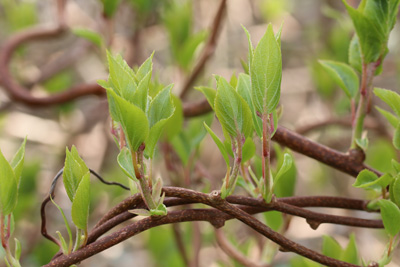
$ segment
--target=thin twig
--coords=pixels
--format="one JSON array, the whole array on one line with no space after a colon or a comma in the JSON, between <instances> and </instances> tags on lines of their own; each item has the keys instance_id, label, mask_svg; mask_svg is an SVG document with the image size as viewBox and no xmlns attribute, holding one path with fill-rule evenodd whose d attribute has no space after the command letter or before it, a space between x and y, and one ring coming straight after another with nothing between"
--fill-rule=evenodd
<instances>
[{"instance_id":1,"label":"thin twig","mask_svg":"<svg viewBox=\"0 0 400 267\"><path fill-rule=\"evenodd\" d=\"M216 47L218 35L222 23L222 19L226 8L226 0L221 0L220 4L214 19L212 28L211 33L207 42L203 50L199 60L188 78L184 83L182 90L180 94L180 99L184 99L186 95L198 76L204 68L206 63L214 52Z\"/></svg>"}]
</instances>

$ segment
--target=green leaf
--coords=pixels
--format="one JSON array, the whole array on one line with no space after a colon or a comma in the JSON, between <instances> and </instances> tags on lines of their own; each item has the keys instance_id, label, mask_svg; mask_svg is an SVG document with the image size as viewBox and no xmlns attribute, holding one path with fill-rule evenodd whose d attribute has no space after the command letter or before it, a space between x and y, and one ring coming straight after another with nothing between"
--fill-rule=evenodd
<instances>
[{"instance_id":1,"label":"green leaf","mask_svg":"<svg viewBox=\"0 0 400 267\"><path fill-rule=\"evenodd\" d=\"M137 83L141 83L139 82L144 79L148 74L152 72L153 65L152 60L154 55L154 51L150 56L150 57L145 60L139 68L136 74Z\"/></svg>"},{"instance_id":2,"label":"green leaf","mask_svg":"<svg viewBox=\"0 0 400 267\"><path fill-rule=\"evenodd\" d=\"M254 51L253 45L251 41L251 37L250 34L246 28L242 25L242 27L246 34L248 41L249 52L248 55L248 64L249 68L251 66L253 61Z\"/></svg>"},{"instance_id":3,"label":"green leaf","mask_svg":"<svg viewBox=\"0 0 400 267\"><path fill-rule=\"evenodd\" d=\"M397 126L393 136L393 144L396 149L400 150L400 122Z\"/></svg>"},{"instance_id":4,"label":"green leaf","mask_svg":"<svg viewBox=\"0 0 400 267\"><path fill-rule=\"evenodd\" d=\"M89 214L90 196L90 173L87 173L82 179L78 187L72 202L71 212L72 220L77 227L78 228L87 231L88 218Z\"/></svg>"},{"instance_id":5,"label":"green leaf","mask_svg":"<svg viewBox=\"0 0 400 267\"><path fill-rule=\"evenodd\" d=\"M378 178L378 176L374 173L366 169L364 169L359 173L355 182L353 185L354 187L361 188L376 190L380 190L384 187L385 187L390 183L393 178L390 174L387 173Z\"/></svg>"},{"instance_id":6,"label":"green leaf","mask_svg":"<svg viewBox=\"0 0 400 267\"><path fill-rule=\"evenodd\" d=\"M360 259L358 255L358 251L356 242L355 241L355 236L353 233L350 235L350 239L348 244L346 248L342 253L342 257L341 258L342 260L356 265L360 265Z\"/></svg>"},{"instance_id":7,"label":"green leaf","mask_svg":"<svg viewBox=\"0 0 400 267\"><path fill-rule=\"evenodd\" d=\"M381 214L384 226L385 229L388 234L393 237L399 233L400 231L400 211L399 207L389 200L382 199L378 201L378 203L381 209Z\"/></svg>"},{"instance_id":8,"label":"green leaf","mask_svg":"<svg viewBox=\"0 0 400 267\"><path fill-rule=\"evenodd\" d=\"M384 102L391 107L391 108L395 113L398 116L396 117L400 117L400 95L390 90L379 88L374 88L374 94L377 96Z\"/></svg>"},{"instance_id":9,"label":"green leaf","mask_svg":"<svg viewBox=\"0 0 400 267\"><path fill-rule=\"evenodd\" d=\"M243 143L242 152L242 161L243 163L249 161L254 155L256 151L256 147L254 142L252 138L251 137L247 137L249 138L246 138L244 145Z\"/></svg>"},{"instance_id":10,"label":"green leaf","mask_svg":"<svg viewBox=\"0 0 400 267\"><path fill-rule=\"evenodd\" d=\"M73 28L72 31L72 33L79 37L81 37L89 41L94 44L100 48L101 48L103 43L103 39L101 35L98 33L88 29L84 28Z\"/></svg>"},{"instance_id":11,"label":"green leaf","mask_svg":"<svg viewBox=\"0 0 400 267\"><path fill-rule=\"evenodd\" d=\"M251 88L251 81L250 76L246 74L240 73L236 90L240 96L242 96L248 105L250 109L252 114L253 124L257 134L260 138L262 135L262 122L261 118L257 116L253 102L251 96L252 89Z\"/></svg>"},{"instance_id":12,"label":"green leaf","mask_svg":"<svg viewBox=\"0 0 400 267\"><path fill-rule=\"evenodd\" d=\"M284 160L282 165L279 170L277 174L274 178L274 183L277 183L282 176L290 169L293 163L293 159L291 155L287 153L285 153L284 156Z\"/></svg>"},{"instance_id":13,"label":"green leaf","mask_svg":"<svg viewBox=\"0 0 400 267\"><path fill-rule=\"evenodd\" d=\"M135 92L129 96L125 96L125 94L123 97L138 107L143 111L146 112L148 107L148 102L149 86L152 73L150 71L139 83Z\"/></svg>"},{"instance_id":14,"label":"green leaf","mask_svg":"<svg viewBox=\"0 0 400 267\"><path fill-rule=\"evenodd\" d=\"M135 171L134 170L132 158L132 155L129 149L125 147L120 151L117 160L120 167L127 176L132 179L136 181Z\"/></svg>"},{"instance_id":15,"label":"green leaf","mask_svg":"<svg viewBox=\"0 0 400 267\"><path fill-rule=\"evenodd\" d=\"M16 238L14 238L15 246L15 258L18 262L19 261L21 254L21 245L18 239Z\"/></svg>"},{"instance_id":16,"label":"green leaf","mask_svg":"<svg viewBox=\"0 0 400 267\"><path fill-rule=\"evenodd\" d=\"M63 218L64 223L66 227L69 238L69 242L67 247L66 245L64 246L68 249L64 250L68 253L63 252L65 253L63 254L69 254L72 250L72 235L70 227L67 219L64 212L63 211L59 205L53 200L51 196L50 197L51 202L56 206L56 207L60 212ZM60 233L60 241L62 237Z\"/></svg>"},{"instance_id":17,"label":"green leaf","mask_svg":"<svg viewBox=\"0 0 400 267\"><path fill-rule=\"evenodd\" d=\"M120 55L113 57L107 50L107 55L109 68L109 72L108 87L112 87L114 92L121 96L126 96L133 95L136 90L137 86L135 79L135 75L129 65L124 61Z\"/></svg>"},{"instance_id":18,"label":"green leaf","mask_svg":"<svg viewBox=\"0 0 400 267\"><path fill-rule=\"evenodd\" d=\"M363 138L359 138L355 140L357 145L364 151L366 151L368 147L369 141L367 137Z\"/></svg>"},{"instance_id":19,"label":"green leaf","mask_svg":"<svg viewBox=\"0 0 400 267\"><path fill-rule=\"evenodd\" d=\"M359 79L357 75L351 67L346 64L332 61L324 60L319 60L319 62L325 69L328 73L335 81L344 91L349 98L354 99L357 94L359 87Z\"/></svg>"},{"instance_id":20,"label":"green leaf","mask_svg":"<svg viewBox=\"0 0 400 267\"><path fill-rule=\"evenodd\" d=\"M380 56L384 50L386 42L385 34L378 29L373 20L367 16L366 16L360 11L355 9L349 5L343 0L347 10L353 22L359 41L362 55L365 63L369 63L377 61Z\"/></svg>"},{"instance_id":21,"label":"green leaf","mask_svg":"<svg viewBox=\"0 0 400 267\"><path fill-rule=\"evenodd\" d=\"M226 163L227 167L229 167L229 159L228 154L223 143L222 142L206 123L204 121L204 126L207 131L210 135L216 144L222 155Z\"/></svg>"},{"instance_id":22,"label":"green leaf","mask_svg":"<svg viewBox=\"0 0 400 267\"><path fill-rule=\"evenodd\" d=\"M392 182L389 188L390 198L399 208L400 206L400 177L398 174Z\"/></svg>"},{"instance_id":23,"label":"green leaf","mask_svg":"<svg viewBox=\"0 0 400 267\"><path fill-rule=\"evenodd\" d=\"M279 102L280 96L280 90L282 74L282 61L280 48L278 43L275 38L271 24L269 24L265 33L254 51L254 58L250 68L250 72L252 87L252 99L256 110L262 113L270 113L275 109Z\"/></svg>"},{"instance_id":24,"label":"green leaf","mask_svg":"<svg viewBox=\"0 0 400 267\"><path fill-rule=\"evenodd\" d=\"M17 202L17 183L13 169L0 150L0 211L3 217L9 214L14 210Z\"/></svg>"},{"instance_id":25,"label":"green leaf","mask_svg":"<svg viewBox=\"0 0 400 267\"><path fill-rule=\"evenodd\" d=\"M56 233L58 236L61 244L61 248L64 255L68 255L70 252L68 250L68 246L65 240L62 235L59 231L56 231Z\"/></svg>"},{"instance_id":26,"label":"green leaf","mask_svg":"<svg viewBox=\"0 0 400 267\"><path fill-rule=\"evenodd\" d=\"M322 253L326 256L337 259L341 259L342 252L342 248L336 240L330 236L324 235L323 238Z\"/></svg>"},{"instance_id":27,"label":"green leaf","mask_svg":"<svg viewBox=\"0 0 400 267\"><path fill-rule=\"evenodd\" d=\"M264 218L268 226L275 231L279 231L281 228L284 222L283 217L281 212L275 211L269 211L265 213L264 214Z\"/></svg>"},{"instance_id":28,"label":"green leaf","mask_svg":"<svg viewBox=\"0 0 400 267\"><path fill-rule=\"evenodd\" d=\"M169 85L157 94L150 104L149 108L148 115L150 130L148 137L146 141L146 152L152 159L154 154L155 146L160 136L164 126L168 120L173 114L175 110L172 100L171 95L171 91L172 85Z\"/></svg>"},{"instance_id":29,"label":"green leaf","mask_svg":"<svg viewBox=\"0 0 400 267\"><path fill-rule=\"evenodd\" d=\"M357 35L354 35L350 43L349 48L349 64L360 73L362 72L362 66L361 49L359 43L359 41Z\"/></svg>"},{"instance_id":30,"label":"green leaf","mask_svg":"<svg viewBox=\"0 0 400 267\"><path fill-rule=\"evenodd\" d=\"M183 111L182 102L179 97L173 94L171 94L172 99L175 110L172 116L168 121L165 126L165 134L168 141L170 141L177 135L181 132L183 124L184 119L183 115Z\"/></svg>"},{"instance_id":31,"label":"green leaf","mask_svg":"<svg viewBox=\"0 0 400 267\"><path fill-rule=\"evenodd\" d=\"M167 214L167 210L166 206L162 203L160 203L157 207L156 209L151 209L150 212L151 216L163 216Z\"/></svg>"},{"instance_id":32,"label":"green leaf","mask_svg":"<svg viewBox=\"0 0 400 267\"><path fill-rule=\"evenodd\" d=\"M20 147L16 153L11 161L10 165L12 166L15 175L17 186L17 188L19 188L21 175L23 167L25 154L25 147L27 139L28 138L25 138Z\"/></svg>"},{"instance_id":33,"label":"green leaf","mask_svg":"<svg viewBox=\"0 0 400 267\"><path fill-rule=\"evenodd\" d=\"M146 114L138 107L119 96L114 92L107 89L107 93L109 98L115 105L115 113L113 119L118 122L120 122L123 129L128 142L129 146L132 150L136 152L141 144L146 140L149 134L149 123L147 119ZM112 111L111 113L112 117L113 115Z\"/></svg>"},{"instance_id":34,"label":"green leaf","mask_svg":"<svg viewBox=\"0 0 400 267\"><path fill-rule=\"evenodd\" d=\"M376 106L375 108L385 117L392 126L396 128L400 121L396 116L391 113Z\"/></svg>"},{"instance_id":35,"label":"green leaf","mask_svg":"<svg viewBox=\"0 0 400 267\"><path fill-rule=\"evenodd\" d=\"M233 137L237 137L242 134L245 138L251 135L253 129L252 124L252 120L250 108L244 100L233 88L225 79L221 77L218 82L217 87L218 88L217 93L215 100L215 111L218 118L223 128L229 135Z\"/></svg>"},{"instance_id":36,"label":"green leaf","mask_svg":"<svg viewBox=\"0 0 400 267\"><path fill-rule=\"evenodd\" d=\"M392 159L391 162L393 169L397 172L395 173L400 173L400 163L398 162L394 159Z\"/></svg>"},{"instance_id":37,"label":"green leaf","mask_svg":"<svg viewBox=\"0 0 400 267\"><path fill-rule=\"evenodd\" d=\"M198 86L200 87L195 87L195 89L203 93L213 110L214 108L214 104L217 91L215 89L208 87L202 86Z\"/></svg>"},{"instance_id":38,"label":"green leaf","mask_svg":"<svg viewBox=\"0 0 400 267\"><path fill-rule=\"evenodd\" d=\"M72 202L79 184L83 176L87 174L89 170L85 163L80 157L75 146L72 146L71 153L67 147L66 152L66 156L63 173L63 183L69 198Z\"/></svg>"}]
</instances>

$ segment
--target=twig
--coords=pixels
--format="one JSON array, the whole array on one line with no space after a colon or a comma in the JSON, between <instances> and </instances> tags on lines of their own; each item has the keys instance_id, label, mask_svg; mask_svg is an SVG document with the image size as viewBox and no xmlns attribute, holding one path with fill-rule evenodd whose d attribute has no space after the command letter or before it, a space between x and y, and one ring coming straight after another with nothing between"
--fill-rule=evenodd
<instances>
[{"instance_id":1,"label":"twig","mask_svg":"<svg viewBox=\"0 0 400 267\"><path fill-rule=\"evenodd\" d=\"M47 239L58 245L60 245L57 239L52 236L47 232L47 228L46 213L45 209L48 203L49 201L50 203L51 198L55 199L55 189L58 181L61 176L62 176L64 168L62 168L56 175L53 179L49 192L48 196L44 199L41 205L41 234ZM115 185L120 187L126 190L129 190L129 188L119 183L115 182L109 182L105 180L98 174L93 170L89 169L90 172L103 183L107 185Z\"/></svg>"},{"instance_id":2,"label":"twig","mask_svg":"<svg viewBox=\"0 0 400 267\"><path fill-rule=\"evenodd\" d=\"M198 76L204 68L206 63L214 52L216 47L219 30L221 26L222 22L223 15L226 8L226 0L221 0L219 7L214 19L211 34L203 50L199 60L188 78L184 83L180 96L181 99L184 99L186 95Z\"/></svg>"}]
</instances>

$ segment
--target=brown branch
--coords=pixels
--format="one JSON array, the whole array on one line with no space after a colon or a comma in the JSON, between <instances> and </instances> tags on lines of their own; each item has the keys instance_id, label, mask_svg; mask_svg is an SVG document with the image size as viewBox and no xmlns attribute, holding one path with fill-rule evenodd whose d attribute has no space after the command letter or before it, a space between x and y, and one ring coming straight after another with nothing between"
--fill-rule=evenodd
<instances>
[{"instance_id":1,"label":"brown branch","mask_svg":"<svg viewBox=\"0 0 400 267\"><path fill-rule=\"evenodd\" d=\"M170 211L166 216L159 218L149 217L138 222L129 225L116 232L109 235L67 256L63 255L55 259L46 266L68 266L91 256L118 243L123 241L132 236L147 229L163 224L185 221L208 221L218 228L224 225L224 221L232 216L240 220L279 245L287 251L291 251L304 256L320 263L332 266L356 266L351 264L345 263L325 256L321 254L306 248L294 242L275 232L241 209L221 199L218 192L209 195L187 189L179 188L164 188L165 195L182 198L188 201L202 203L218 209L230 215L231 216L212 210L194 210ZM102 227L118 217L126 216L126 212L106 222L100 227ZM253 210L248 212L257 212L257 208L252 208Z\"/></svg>"},{"instance_id":2,"label":"brown branch","mask_svg":"<svg viewBox=\"0 0 400 267\"><path fill-rule=\"evenodd\" d=\"M324 163L350 175L356 177L361 170L368 169L380 176L381 173L363 164L364 158L363 152L360 154L361 151L357 150L350 151L349 153L342 153L308 139L283 127L279 126L272 140L277 142L295 151Z\"/></svg>"},{"instance_id":3,"label":"brown branch","mask_svg":"<svg viewBox=\"0 0 400 267\"><path fill-rule=\"evenodd\" d=\"M58 4L58 21L57 25L51 28L43 27L32 28L15 34L6 41L0 51L0 77L3 86L12 100L33 106L49 106L64 103L83 96L90 95L103 95L105 92L103 88L96 84L84 84L73 87L66 91L45 97L36 97L31 94L27 88L19 84L12 76L9 67L12 56L16 49L21 45L27 42L35 40L44 40L48 38L54 38L59 36L65 32L66 28L64 20L64 7L65 1L62 0L57 2Z\"/></svg>"},{"instance_id":4,"label":"brown branch","mask_svg":"<svg viewBox=\"0 0 400 267\"><path fill-rule=\"evenodd\" d=\"M297 152L317 160L325 164L335 168L352 176L356 177L361 170L368 169L380 176L383 175L378 171L373 169L363 164L365 155L360 150L353 150L348 153L343 153L330 148L313 141L304 137L281 126L278 126L278 128L272 139L272 140ZM204 100L191 105L187 104L184 105L184 117L191 117L204 114L212 110L207 100Z\"/></svg>"},{"instance_id":5,"label":"brown branch","mask_svg":"<svg viewBox=\"0 0 400 267\"><path fill-rule=\"evenodd\" d=\"M199 60L188 78L184 83L180 96L181 99L184 99L186 95L200 73L201 73L210 57L212 56L215 50L217 42L218 34L221 27L222 21L223 16L226 8L226 0L221 0L220 4L214 19L210 36L203 50Z\"/></svg>"}]
</instances>

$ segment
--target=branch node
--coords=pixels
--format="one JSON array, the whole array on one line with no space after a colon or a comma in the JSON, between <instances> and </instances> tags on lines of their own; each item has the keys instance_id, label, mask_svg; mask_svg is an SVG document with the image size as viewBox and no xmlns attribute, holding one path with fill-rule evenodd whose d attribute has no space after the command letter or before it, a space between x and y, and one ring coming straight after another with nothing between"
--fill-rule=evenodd
<instances>
[{"instance_id":1,"label":"branch node","mask_svg":"<svg viewBox=\"0 0 400 267\"><path fill-rule=\"evenodd\" d=\"M363 150L359 149L360 148L356 148L354 149L350 149L348 153L349 153L350 160L354 162L362 164L365 160L366 156Z\"/></svg>"}]
</instances>

